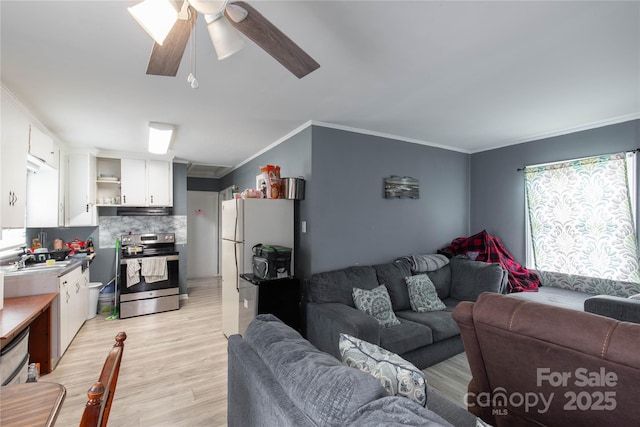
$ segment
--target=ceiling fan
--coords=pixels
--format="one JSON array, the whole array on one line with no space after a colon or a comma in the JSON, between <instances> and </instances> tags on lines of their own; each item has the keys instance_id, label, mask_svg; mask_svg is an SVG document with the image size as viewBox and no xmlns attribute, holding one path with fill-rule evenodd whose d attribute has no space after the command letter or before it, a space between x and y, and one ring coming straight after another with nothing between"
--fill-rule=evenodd
<instances>
[{"instance_id":1,"label":"ceiling fan","mask_svg":"<svg viewBox=\"0 0 640 427\"><path fill-rule=\"evenodd\" d=\"M175 76L179 66L198 13L203 14L219 60L224 59L241 49L245 41L239 36L238 31L245 35L300 79L320 67L316 61L254 8L244 1L230 2L226 0L187 0L181 1L159 0L144 0L128 10L138 22L155 40L146 73L151 75L168 76ZM166 16L166 22L159 21L162 16Z\"/></svg>"}]
</instances>

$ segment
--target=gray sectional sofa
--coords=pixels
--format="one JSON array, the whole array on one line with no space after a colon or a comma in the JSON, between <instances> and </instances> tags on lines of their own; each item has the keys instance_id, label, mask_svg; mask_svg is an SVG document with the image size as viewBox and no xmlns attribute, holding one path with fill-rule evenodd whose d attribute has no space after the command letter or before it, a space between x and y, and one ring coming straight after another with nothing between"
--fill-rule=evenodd
<instances>
[{"instance_id":1,"label":"gray sectional sofa","mask_svg":"<svg viewBox=\"0 0 640 427\"><path fill-rule=\"evenodd\" d=\"M640 286L636 283L551 272L536 271L541 280L541 285L537 292L524 292L508 294L512 297L597 314L623 321L640 323L640 299L630 299L632 295L640 294Z\"/></svg>"},{"instance_id":2,"label":"gray sectional sofa","mask_svg":"<svg viewBox=\"0 0 640 427\"><path fill-rule=\"evenodd\" d=\"M435 286L439 297L447 305L445 310L422 313L415 312L411 310L405 277L419 273L405 257L391 263L368 266L355 266L333 271L313 274L305 286L306 335L310 342L321 350L339 358L338 342L340 333L345 333L377 345L399 355L421 369L425 368L464 351L458 327L450 314L460 301L475 301L480 293L487 291L502 293L506 286L507 274L499 265L453 257L446 265L435 270L426 272ZM386 286L391 300L393 310L401 324L389 327L381 327L375 318L357 309L353 303L352 292L353 287L370 290L382 284Z\"/></svg>"},{"instance_id":3,"label":"gray sectional sofa","mask_svg":"<svg viewBox=\"0 0 640 427\"><path fill-rule=\"evenodd\" d=\"M378 380L368 373L344 365L333 357L316 349L298 333L271 315L260 315L250 324L243 337L235 334L228 339L228 427L263 426L267 427L346 426L388 426L397 425L470 427L476 425L476 416L452 403L432 389L427 390L427 409L404 397L388 395Z\"/></svg>"}]
</instances>

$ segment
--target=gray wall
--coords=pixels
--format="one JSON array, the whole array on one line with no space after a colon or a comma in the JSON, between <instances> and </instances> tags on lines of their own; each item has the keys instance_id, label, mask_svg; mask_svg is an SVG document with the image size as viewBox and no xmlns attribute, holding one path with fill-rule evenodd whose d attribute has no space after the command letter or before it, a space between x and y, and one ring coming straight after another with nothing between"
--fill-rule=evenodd
<instances>
[{"instance_id":1,"label":"gray wall","mask_svg":"<svg viewBox=\"0 0 640 427\"><path fill-rule=\"evenodd\" d=\"M471 155L471 235L484 229L502 240L506 247L518 261L525 264L525 225L524 174L516 169L529 165L632 150L640 147L640 119L623 123L488 151Z\"/></svg>"},{"instance_id":2,"label":"gray wall","mask_svg":"<svg viewBox=\"0 0 640 427\"><path fill-rule=\"evenodd\" d=\"M260 172L260 167L270 164L281 166L281 177L301 177L305 179L307 184L311 181L311 129L307 128L266 152L248 162L239 168L224 176L221 180L220 191L232 185L237 185L240 192L247 188L256 188L256 177ZM297 276L308 270L309 266L310 251L307 240L303 238L300 228L300 220L307 217L307 208L310 195L307 188L305 200L293 203L295 207L294 218L295 236L296 244L294 248L295 258L294 270Z\"/></svg>"},{"instance_id":3,"label":"gray wall","mask_svg":"<svg viewBox=\"0 0 640 427\"><path fill-rule=\"evenodd\" d=\"M303 176L306 180L305 200L296 203L296 275L304 278L313 273L358 264L370 264L390 261L400 256L416 252L432 252L449 243L453 238L467 235L469 227L469 156L461 153L388 139L321 127L312 126L222 178L222 188L235 184L241 189L254 187L259 167L269 163L281 166L283 176ZM388 199L383 198L383 178L394 174L411 176L420 180L420 200ZM301 233L300 221L307 221L307 233Z\"/></svg>"},{"instance_id":4,"label":"gray wall","mask_svg":"<svg viewBox=\"0 0 640 427\"><path fill-rule=\"evenodd\" d=\"M467 235L469 228L469 156L462 153L390 139L320 127L313 127L313 142L312 157L313 181L309 183L310 203L306 237L312 254L309 271L313 273L358 264L364 265L391 261L397 257L414 253L430 253L447 244L454 238ZM383 179L391 175L410 176L420 181L420 199L385 199L383 193Z\"/></svg>"},{"instance_id":5,"label":"gray wall","mask_svg":"<svg viewBox=\"0 0 640 427\"><path fill-rule=\"evenodd\" d=\"M173 163L173 207L172 211L173 215L187 215L187 164L179 163ZM179 282L180 294L187 294L187 249L186 245L180 244L176 244L176 249L180 252L179 263Z\"/></svg>"}]
</instances>

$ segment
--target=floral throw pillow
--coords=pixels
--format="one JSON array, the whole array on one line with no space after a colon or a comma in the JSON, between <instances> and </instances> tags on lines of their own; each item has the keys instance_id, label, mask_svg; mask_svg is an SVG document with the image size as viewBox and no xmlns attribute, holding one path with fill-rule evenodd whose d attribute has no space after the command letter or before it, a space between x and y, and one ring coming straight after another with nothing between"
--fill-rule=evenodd
<instances>
[{"instance_id":1,"label":"floral throw pillow","mask_svg":"<svg viewBox=\"0 0 640 427\"><path fill-rule=\"evenodd\" d=\"M442 310L446 308L445 304L440 300L437 294L436 288L427 274L420 274L404 278L407 285L411 309L417 312L426 312Z\"/></svg>"},{"instance_id":2,"label":"floral throw pillow","mask_svg":"<svg viewBox=\"0 0 640 427\"><path fill-rule=\"evenodd\" d=\"M371 290L366 290L358 288L353 288L352 295L354 303L357 309L376 318L379 324L385 327L399 325L400 323L392 309L390 297L386 288L383 284Z\"/></svg>"},{"instance_id":3,"label":"floral throw pillow","mask_svg":"<svg viewBox=\"0 0 640 427\"><path fill-rule=\"evenodd\" d=\"M422 406L426 406L427 397L426 390L426 379L423 373L411 363L403 359L394 353L390 352L375 345L346 334L340 333L339 348L343 364L369 373L380 381L385 390L392 396L403 396L416 402Z\"/></svg>"}]
</instances>

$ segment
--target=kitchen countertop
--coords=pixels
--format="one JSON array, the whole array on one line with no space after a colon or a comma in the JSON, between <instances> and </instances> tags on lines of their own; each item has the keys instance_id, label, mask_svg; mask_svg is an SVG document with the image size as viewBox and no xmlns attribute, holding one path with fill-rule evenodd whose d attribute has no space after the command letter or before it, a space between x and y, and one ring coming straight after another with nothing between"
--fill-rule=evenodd
<instances>
[{"instance_id":1,"label":"kitchen countertop","mask_svg":"<svg viewBox=\"0 0 640 427\"><path fill-rule=\"evenodd\" d=\"M4 347L7 344L19 333L33 321L58 295L57 293L49 293L45 294L5 299L5 308L0 311L0 347Z\"/></svg>"},{"instance_id":2,"label":"kitchen countertop","mask_svg":"<svg viewBox=\"0 0 640 427\"><path fill-rule=\"evenodd\" d=\"M90 262L94 259L96 254L95 253L83 258L72 258L62 261L56 261L54 265L48 266L44 263L31 264L30 266L20 269L13 265L0 267L0 269L4 274L5 277L30 275L52 275L61 276L69 272L82 265L85 260Z\"/></svg>"}]
</instances>

